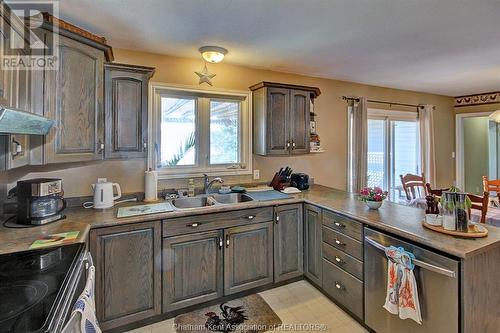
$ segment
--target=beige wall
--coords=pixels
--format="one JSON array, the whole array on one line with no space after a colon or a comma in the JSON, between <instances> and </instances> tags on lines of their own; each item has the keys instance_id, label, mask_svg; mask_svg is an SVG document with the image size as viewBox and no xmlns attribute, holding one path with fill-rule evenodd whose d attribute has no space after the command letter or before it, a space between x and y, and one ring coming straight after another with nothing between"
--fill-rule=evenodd
<instances>
[{"instance_id":1,"label":"beige wall","mask_svg":"<svg viewBox=\"0 0 500 333\"><path fill-rule=\"evenodd\" d=\"M347 132L346 103L341 99L342 95L359 96L366 96L371 99L414 104L432 104L436 106L435 117L436 162L437 166L437 187L449 186L454 180L454 162L451 157L454 146L454 125L453 100L449 97L372 86L346 82L250 68L223 63L208 66L209 71L218 74L213 80L214 88L247 90L249 86L264 80L296 84L316 86L323 92L316 102L317 128L326 153L294 157L254 157L254 169L260 169L261 180L269 180L277 169L284 165L290 165L294 170L305 172L314 177L316 183L342 189L346 189ZM123 192L143 191L143 172L145 167L143 161L120 161L109 162L105 161L79 166L70 166L58 171L56 167L50 167L51 172L33 173L32 171L45 171L49 167L32 168L9 173L9 182L13 183L18 177L53 176L63 177L66 196L85 195L90 194L90 184L99 176L104 176L114 181L121 183ZM190 59L119 49L114 49L116 62L157 67L152 81L158 82L198 86L197 76L193 72L202 69L204 63L199 59ZM160 187L185 186L185 181L168 181ZM228 178L230 182L251 182L251 175L239 178Z\"/></svg>"}]
</instances>

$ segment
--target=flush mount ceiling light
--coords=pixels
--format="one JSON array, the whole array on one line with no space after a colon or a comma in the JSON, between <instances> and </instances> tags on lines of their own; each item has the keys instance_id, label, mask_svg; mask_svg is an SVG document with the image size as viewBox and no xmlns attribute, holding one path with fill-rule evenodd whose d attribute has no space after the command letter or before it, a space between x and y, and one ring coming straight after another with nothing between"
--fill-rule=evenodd
<instances>
[{"instance_id":1,"label":"flush mount ceiling light","mask_svg":"<svg viewBox=\"0 0 500 333\"><path fill-rule=\"evenodd\" d=\"M500 110L498 110L489 115L489 119L492 121L497 122L495 123L500 123Z\"/></svg>"},{"instance_id":2,"label":"flush mount ceiling light","mask_svg":"<svg viewBox=\"0 0 500 333\"><path fill-rule=\"evenodd\" d=\"M199 49L199 53L200 52L204 60L211 63L217 63L221 62L224 58L224 56L228 53L227 49L221 47L213 46L204 46L200 48Z\"/></svg>"}]
</instances>

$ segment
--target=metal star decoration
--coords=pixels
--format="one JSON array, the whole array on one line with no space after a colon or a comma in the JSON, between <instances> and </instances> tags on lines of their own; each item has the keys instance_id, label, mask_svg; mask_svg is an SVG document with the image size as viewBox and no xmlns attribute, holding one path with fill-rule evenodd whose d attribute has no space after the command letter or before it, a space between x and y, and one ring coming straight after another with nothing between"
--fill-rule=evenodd
<instances>
[{"instance_id":1,"label":"metal star decoration","mask_svg":"<svg viewBox=\"0 0 500 333\"><path fill-rule=\"evenodd\" d=\"M209 73L205 62L205 64L203 69L201 72L195 71L195 74L199 76L199 84L206 83L212 86L212 84L211 79L215 77L217 75L215 74Z\"/></svg>"}]
</instances>

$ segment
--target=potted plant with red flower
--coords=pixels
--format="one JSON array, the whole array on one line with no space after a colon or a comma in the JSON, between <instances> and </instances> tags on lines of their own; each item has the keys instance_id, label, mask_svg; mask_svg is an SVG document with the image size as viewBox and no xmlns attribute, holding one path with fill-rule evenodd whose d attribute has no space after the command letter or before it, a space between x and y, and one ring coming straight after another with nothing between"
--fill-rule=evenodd
<instances>
[{"instance_id":1,"label":"potted plant with red flower","mask_svg":"<svg viewBox=\"0 0 500 333\"><path fill-rule=\"evenodd\" d=\"M367 206L371 209L376 209L380 208L383 202L387 197L388 193L387 191L383 191L380 187L364 187L359 193L359 200L365 202Z\"/></svg>"}]
</instances>

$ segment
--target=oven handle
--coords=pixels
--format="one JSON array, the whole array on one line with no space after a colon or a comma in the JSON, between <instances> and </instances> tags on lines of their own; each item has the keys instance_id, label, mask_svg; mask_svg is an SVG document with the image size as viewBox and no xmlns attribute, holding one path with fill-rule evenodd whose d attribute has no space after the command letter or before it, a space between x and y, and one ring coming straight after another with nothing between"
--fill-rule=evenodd
<instances>
[{"instance_id":1,"label":"oven handle","mask_svg":"<svg viewBox=\"0 0 500 333\"><path fill-rule=\"evenodd\" d=\"M413 259L412 261L415 265L428 270L444 275L453 278L457 277L456 276L456 272L451 270L446 269L432 264L427 263L423 261L417 259ZM386 251L386 247L383 245L370 238L365 236L365 241L374 247L384 252Z\"/></svg>"},{"instance_id":2,"label":"oven handle","mask_svg":"<svg viewBox=\"0 0 500 333\"><path fill-rule=\"evenodd\" d=\"M86 260L85 265L85 269L87 272L89 268L93 266L94 266L93 260L91 255L90 251L87 251L84 258L83 257L84 262Z\"/></svg>"}]
</instances>

